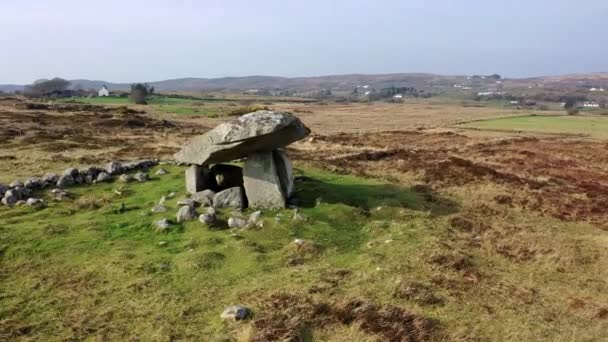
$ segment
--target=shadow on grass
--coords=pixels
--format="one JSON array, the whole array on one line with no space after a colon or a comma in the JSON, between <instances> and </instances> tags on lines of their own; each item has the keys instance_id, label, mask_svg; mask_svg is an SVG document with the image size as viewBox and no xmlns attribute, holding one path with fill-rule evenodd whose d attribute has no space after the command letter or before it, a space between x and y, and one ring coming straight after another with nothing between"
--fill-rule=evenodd
<instances>
[{"instance_id":1,"label":"shadow on grass","mask_svg":"<svg viewBox=\"0 0 608 342\"><path fill-rule=\"evenodd\" d=\"M316 206L317 201L333 204L342 204L368 211L373 208L378 207L406 208L414 210L429 212L433 217L452 214L458 211L459 205L454 201L444 197L433 191L430 187L420 186L409 188L404 188L391 183L379 184L360 182L326 181L306 176L299 176L295 178L296 196L302 208L312 208Z\"/></svg>"}]
</instances>

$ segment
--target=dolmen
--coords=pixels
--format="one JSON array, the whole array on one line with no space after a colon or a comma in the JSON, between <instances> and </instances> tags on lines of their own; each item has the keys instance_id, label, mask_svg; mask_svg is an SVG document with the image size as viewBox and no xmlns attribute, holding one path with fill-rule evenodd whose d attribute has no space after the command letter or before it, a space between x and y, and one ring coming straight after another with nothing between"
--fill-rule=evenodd
<instances>
[{"instance_id":1,"label":"dolmen","mask_svg":"<svg viewBox=\"0 0 608 342\"><path fill-rule=\"evenodd\" d=\"M297 117L289 113L261 110L241 116L235 120L221 124L205 134L196 137L173 156L177 161L192 165L185 171L186 183L186 190L193 195L203 191L207 193L213 192L212 205L216 207L228 206L233 207L267 209L285 208L288 199L293 195L294 188L291 162L282 148L309 135L310 131ZM245 158L244 167L224 163L242 159Z\"/></svg>"}]
</instances>

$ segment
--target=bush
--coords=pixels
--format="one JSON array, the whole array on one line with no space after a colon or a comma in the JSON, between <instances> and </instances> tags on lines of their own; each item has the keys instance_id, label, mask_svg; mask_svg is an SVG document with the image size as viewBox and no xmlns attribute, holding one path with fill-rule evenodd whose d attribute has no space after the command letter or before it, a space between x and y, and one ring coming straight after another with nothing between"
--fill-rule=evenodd
<instances>
[{"instance_id":1,"label":"bush","mask_svg":"<svg viewBox=\"0 0 608 342\"><path fill-rule=\"evenodd\" d=\"M577 115L579 112L578 108L574 107L570 107L572 108L567 108L566 110L568 115Z\"/></svg>"}]
</instances>

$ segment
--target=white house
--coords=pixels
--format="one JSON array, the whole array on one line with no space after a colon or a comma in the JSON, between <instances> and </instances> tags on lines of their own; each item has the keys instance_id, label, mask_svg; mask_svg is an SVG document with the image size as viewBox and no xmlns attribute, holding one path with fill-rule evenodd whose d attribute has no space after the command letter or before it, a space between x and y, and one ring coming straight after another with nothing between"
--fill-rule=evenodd
<instances>
[{"instance_id":1,"label":"white house","mask_svg":"<svg viewBox=\"0 0 608 342\"><path fill-rule=\"evenodd\" d=\"M395 94L394 96L393 94L393 99L401 99L403 98L403 94Z\"/></svg>"},{"instance_id":2,"label":"white house","mask_svg":"<svg viewBox=\"0 0 608 342\"><path fill-rule=\"evenodd\" d=\"M583 105L583 107L588 108L599 108L599 104L594 102L585 102Z\"/></svg>"},{"instance_id":3,"label":"white house","mask_svg":"<svg viewBox=\"0 0 608 342\"><path fill-rule=\"evenodd\" d=\"M101 89L98 92L98 96L102 97L106 97L109 96L109 92L106 86L104 84Z\"/></svg>"}]
</instances>

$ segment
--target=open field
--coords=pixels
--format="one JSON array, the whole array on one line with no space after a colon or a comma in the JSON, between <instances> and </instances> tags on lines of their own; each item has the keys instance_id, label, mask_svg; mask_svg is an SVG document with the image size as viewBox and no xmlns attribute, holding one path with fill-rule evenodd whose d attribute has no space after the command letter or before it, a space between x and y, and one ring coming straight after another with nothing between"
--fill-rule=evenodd
<instances>
[{"instance_id":1,"label":"open field","mask_svg":"<svg viewBox=\"0 0 608 342\"><path fill-rule=\"evenodd\" d=\"M457 126L460 127L471 128L483 130L495 130L511 132L546 133L553 134L567 134L592 137L604 139L608 138L608 117L596 116L518 116L520 117L500 118L470 122Z\"/></svg>"},{"instance_id":2,"label":"open field","mask_svg":"<svg viewBox=\"0 0 608 342\"><path fill-rule=\"evenodd\" d=\"M113 183L71 188L72 198L56 202L46 197L48 205L41 209L0 207L0 340L145 340L264 341L603 341L608 334L608 143L602 131L603 118L520 116L539 113L497 107L466 107L450 102L386 104L288 103L259 104L295 113L314 131L310 139L291 145L288 151L295 164L297 195L305 221L293 220L294 210L263 211L264 227L250 230L210 229L197 221L173 225L167 233L155 233L151 223L162 216L148 210L164 195L175 190L176 197L167 201L170 218L176 214L176 200L184 197L183 167L163 165L170 173L143 183ZM243 105L203 101L202 107L220 108L217 117L173 114L156 105L121 108L117 105L29 108L19 99L0 101L0 183L73 166L93 165L116 159L169 158L185 141L230 118L226 114ZM240 323L225 323L218 317L225 306L240 303L253 309L253 319ZM298 237L310 243L299 249L291 242ZM484 130L451 128L460 125ZM178 103L188 109L196 104ZM222 220L232 212L221 211Z\"/></svg>"}]
</instances>

